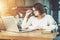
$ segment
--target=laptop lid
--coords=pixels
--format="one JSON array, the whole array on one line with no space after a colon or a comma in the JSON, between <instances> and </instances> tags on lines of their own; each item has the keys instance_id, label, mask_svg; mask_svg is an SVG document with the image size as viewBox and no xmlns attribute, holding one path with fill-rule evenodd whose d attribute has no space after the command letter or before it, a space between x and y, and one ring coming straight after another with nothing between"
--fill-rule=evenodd
<instances>
[{"instance_id":1,"label":"laptop lid","mask_svg":"<svg viewBox=\"0 0 60 40\"><path fill-rule=\"evenodd\" d=\"M2 18L2 19L7 31L18 32L19 32L19 29L18 29L16 21L14 17L12 16L5 16L3 17Z\"/></svg>"}]
</instances>

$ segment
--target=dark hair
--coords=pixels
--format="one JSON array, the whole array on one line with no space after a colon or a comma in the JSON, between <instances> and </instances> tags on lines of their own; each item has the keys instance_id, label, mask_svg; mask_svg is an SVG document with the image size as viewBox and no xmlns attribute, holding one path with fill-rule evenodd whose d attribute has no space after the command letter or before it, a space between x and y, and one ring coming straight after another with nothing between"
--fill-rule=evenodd
<instances>
[{"instance_id":1,"label":"dark hair","mask_svg":"<svg viewBox=\"0 0 60 40\"><path fill-rule=\"evenodd\" d=\"M44 11L44 7L41 3L37 3L32 6L36 9L34 10L38 10L40 14L42 14L46 11Z\"/></svg>"}]
</instances>

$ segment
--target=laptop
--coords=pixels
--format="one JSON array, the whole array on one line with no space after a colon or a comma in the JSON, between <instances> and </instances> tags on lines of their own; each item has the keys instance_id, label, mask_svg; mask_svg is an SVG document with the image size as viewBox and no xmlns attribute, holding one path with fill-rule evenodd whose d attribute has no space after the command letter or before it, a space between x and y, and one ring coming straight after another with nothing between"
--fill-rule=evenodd
<instances>
[{"instance_id":1,"label":"laptop","mask_svg":"<svg viewBox=\"0 0 60 40\"><path fill-rule=\"evenodd\" d=\"M22 30L20 31L17 25L16 18L15 20L14 16L5 16L3 17L2 18L3 22L6 28L6 31L13 32L29 32L33 30L30 29Z\"/></svg>"},{"instance_id":2,"label":"laptop","mask_svg":"<svg viewBox=\"0 0 60 40\"><path fill-rule=\"evenodd\" d=\"M14 16L3 16L2 19L7 31L14 32L19 32L19 31L16 20L15 20Z\"/></svg>"}]
</instances>

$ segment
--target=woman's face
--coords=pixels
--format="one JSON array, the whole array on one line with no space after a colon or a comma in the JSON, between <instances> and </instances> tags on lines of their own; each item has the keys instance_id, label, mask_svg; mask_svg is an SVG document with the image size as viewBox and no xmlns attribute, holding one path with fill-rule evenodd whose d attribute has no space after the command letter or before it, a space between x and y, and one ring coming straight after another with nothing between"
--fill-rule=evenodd
<instances>
[{"instance_id":1,"label":"woman's face","mask_svg":"<svg viewBox=\"0 0 60 40\"><path fill-rule=\"evenodd\" d=\"M36 16L40 15L38 10L37 10L33 7L32 9L35 16Z\"/></svg>"}]
</instances>

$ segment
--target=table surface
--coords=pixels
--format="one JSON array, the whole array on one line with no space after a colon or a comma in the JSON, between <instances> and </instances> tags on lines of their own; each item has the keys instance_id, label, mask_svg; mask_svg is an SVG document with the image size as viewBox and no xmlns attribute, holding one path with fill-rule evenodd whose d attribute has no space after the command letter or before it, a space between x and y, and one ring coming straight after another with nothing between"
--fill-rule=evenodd
<instances>
[{"instance_id":1,"label":"table surface","mask_svg":"<svg viewBox=\"0 0 60 40\"><path fill-rule=\"evenodd\" d=\"M10 32L6 31L4 32L0 32L0 38L7 37L5 36L12 37L30 37L43 38L55 38L57 33L51 33L47 31L43 33L43 32L40 31L42 30L34 30L36 31L28 32Z\"/></svg>"}]
</instances>

